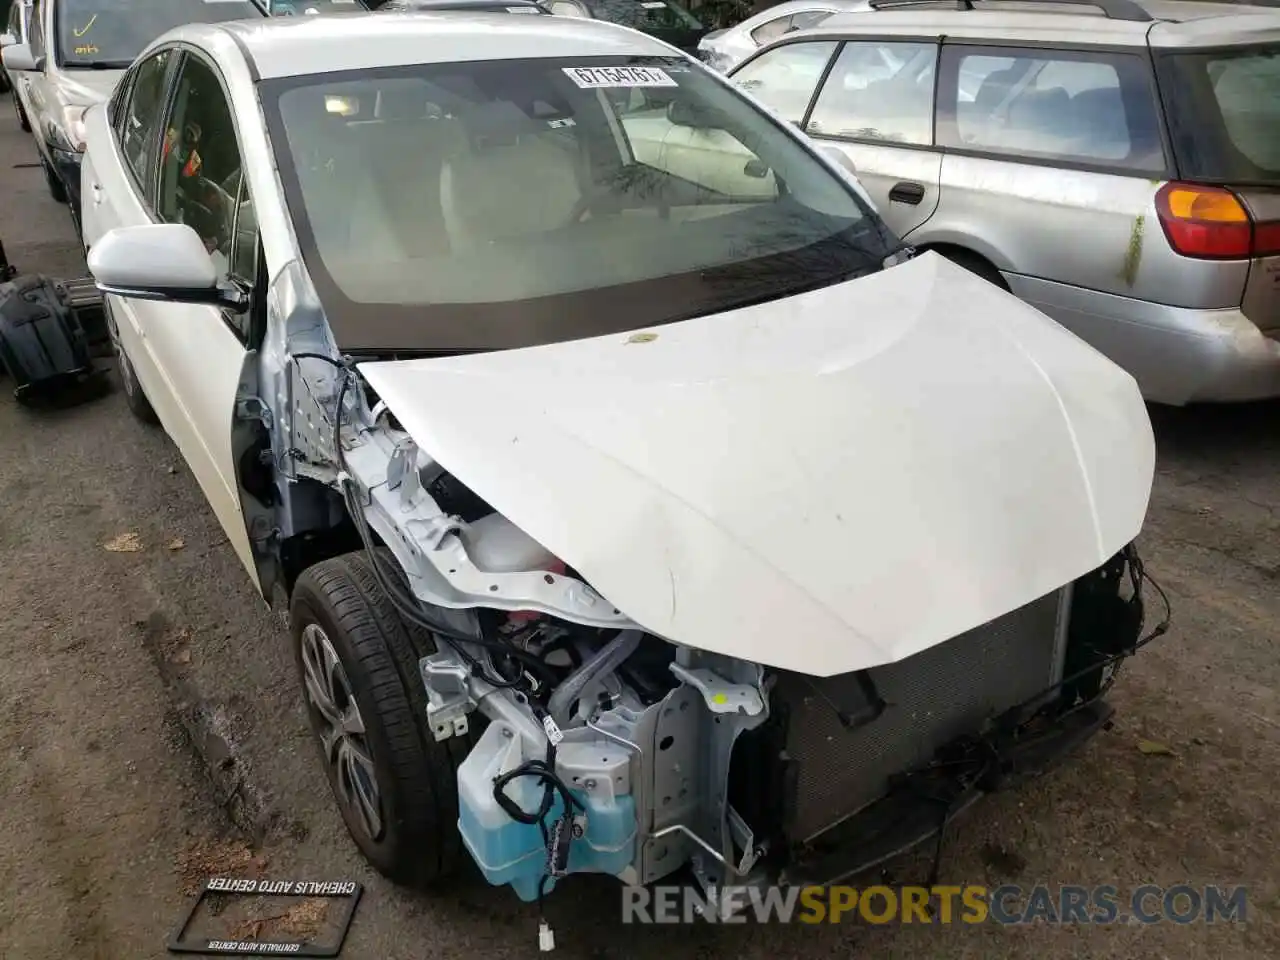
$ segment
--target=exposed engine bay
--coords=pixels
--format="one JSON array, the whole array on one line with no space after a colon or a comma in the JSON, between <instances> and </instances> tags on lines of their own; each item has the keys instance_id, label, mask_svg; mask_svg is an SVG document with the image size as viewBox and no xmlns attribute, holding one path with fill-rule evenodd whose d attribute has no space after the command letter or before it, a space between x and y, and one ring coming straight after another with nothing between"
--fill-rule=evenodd
<instances>
[{"instance_id":1,"label":"exposed engine bay","mask_svg":"<svg viewBox=\"0 0 1280 960\"><path fill-rule=\"evenodd\" d=\"M1133 545L1125 546L1103 566L982 626L897 662L833 676L810 676L669 642L631 621L569 565L516 526L419 447L356 369L322 354L294 353L279 408L295 411L272 445L296 452L286 480L312 479L338 490L386 593L403 619L427 629L437 642L417 663L428 702L426 724L437 742L461 737L468 753L456 772L460 833L467 850L491 884L508 885L525 901L540 900L564 874L607 873L629 884L651 883L687 867L712 903L722 887L777 883L831 883L873 866L937 833L977 796L1056 757L1106 724L1111 712L1100 702L1123 659L1167 628L1167 619L1143 636L1145 571Z\"/></svg>"}]
</instances>

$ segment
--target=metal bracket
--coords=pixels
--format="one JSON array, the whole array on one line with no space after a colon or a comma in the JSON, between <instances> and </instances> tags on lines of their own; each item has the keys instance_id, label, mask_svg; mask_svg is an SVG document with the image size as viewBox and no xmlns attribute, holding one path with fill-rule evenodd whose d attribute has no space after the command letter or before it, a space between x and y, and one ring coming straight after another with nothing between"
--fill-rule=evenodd
<instances>
[{"instance_id":1,"label":"metal bracket","mask_svg":"<svg viewBox=\"0 0 1280 960\"><path fill-rule=\"evenodd\" d=\"M403 438L396 445L389 459L387 471L388 488L392 490L399 489L401 506L409 508L420 491L422 486L417 467L418 452L419 448L411 438Z\"/></svg>"},{"instance_id":2,"label":"metal bracket","mask_svg":"<svg viewBox=\"0 0 1280 960\"><path fill-rule=\"evenodd\" d=\"M727 819L731 834L735 842L744 851L736 869L737 874L745 877L763 854L765 852L756 846L753 832L739 814L731 805L727 807Z\"/></svg>"},{"instance_id":3,"label":"metal bracket","mask_svg":"<svg viewBox=\"0 0 1280 960\"><path fill-rule=\"evenodd\" d=\"M477 703L469 690L470 669L451 653L438 653L421 659L419 663L421 676L428 697L427 718L435 740L440 741L467 734L469 729L468 714L477 708Z\"/></svg>"},{"instance_id":4,"label":"metal bracket","mask_svg":"<svg viewBox=\"0 0 1280 960\"><path fill-rule=\"evenodd\" d=\"M765 709L764 698L758 686L732 683L711 670L703 668L688 668L674 661L668 667L676 677L698 690L702 695L709 711L716 714L744 714L755 717Z\"/></svg>"},{"instance_id":5,"label":"metal bracket","mask_svg":"<svg viewBox=\"0 0 1280 960\"><path fill-rule=\"evenodd\" d=\"M269 429L273 426L273 419L270 409L261 398L254 396L237 396L235 403L235 414L237 418L245 420L258 420Z\"/></svg>"}]
</instances>

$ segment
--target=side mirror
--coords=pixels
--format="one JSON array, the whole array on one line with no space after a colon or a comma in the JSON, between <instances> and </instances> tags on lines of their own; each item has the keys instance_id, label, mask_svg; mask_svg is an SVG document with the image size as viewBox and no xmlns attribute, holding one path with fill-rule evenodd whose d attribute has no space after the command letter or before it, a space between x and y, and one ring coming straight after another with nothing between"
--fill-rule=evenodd
<instances>
[{"instance_id":1,"label":"side mirror","mask_svg":"<svg viewBox=\"0 0 1280 960\"><path fill-rule=\"evenodd\" d=\"M34 57L29 44L16 42L0 48L0 59L8 70L16 72L39 72L43 67L43 57L39 58Z\"/></svg>"},{"instance_id":2,"label":"side mirror","mask_svg":"<svg viewBox=\"0 0 1280 960\"><path fill-rule=\"evenodd\" d=\"M854 161L842 150L837 146L827 143L817 143L819 150L838 165L846 172L857 179L857 170Z\"/></svg>"},{"instance_id":3,"label":"side mirror","mask_svg":"<svg viewBox=\"0 0 1280 960\"><path fill-rule=\"evenodd\" d=\"M88 268L99 289L108 294L134 299L217 306L240 311L248 307L248 297L236 284L219 276L212 259L199 235L190 226L183 224L147 224L113 229L92 245L88 257Z\"/></svg>"}]
</instances>

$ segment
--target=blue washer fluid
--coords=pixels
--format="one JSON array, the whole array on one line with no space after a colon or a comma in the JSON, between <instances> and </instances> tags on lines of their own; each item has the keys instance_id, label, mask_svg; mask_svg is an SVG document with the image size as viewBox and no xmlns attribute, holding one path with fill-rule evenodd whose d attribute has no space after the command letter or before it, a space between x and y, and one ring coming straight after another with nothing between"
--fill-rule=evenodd
<instances>
[{"instance_id":1,"label":"blue washer fluid","mask_svg":"<svg viewBox=\"0 0 1280 960\"><path fill-rule=\"evenodd\" d=\"M458 771L460 817L457 825L465 845L490 885L510 885L522 901L535 901L540 882L546 873L546 851L538 824L523 824L511 819L493 797L493 779L524 762L521 738L500 723L491 723ZM611 795L606 779L604 792L571 790L585 810L575 812L586 817L585 835L571 841L568 871L619 874L633 863L636 838L635 800L630 794ZM521 777L505 785L506 795L523 810L536 811L544 792L536 777ZM563 813L563 801L558 792L547 822L549 829ZM547 880L548 893L556 881Z\"/></svg>"}]
</instances>

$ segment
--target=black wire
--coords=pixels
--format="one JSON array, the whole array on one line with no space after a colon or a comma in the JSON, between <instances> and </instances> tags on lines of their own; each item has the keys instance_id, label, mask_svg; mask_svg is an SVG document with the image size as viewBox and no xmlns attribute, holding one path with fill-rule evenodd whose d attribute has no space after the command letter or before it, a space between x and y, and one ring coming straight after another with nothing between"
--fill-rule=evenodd
<instances>
[{"instance_id":1,"label":"black wire","mask_svg":"<svg viewBox=\"0 0 1280 960\"><path fill-rule=\"evenodd\" d=\"M499 652L521 663L531 675L540 676L544 691L550 691L560 680L549 666L536 656L503 641L462 633L435 622L425 614L420 602L394 586L382 565L358 495L358 489L349 471L341 441L341 430L346 392L356 372L350 361L340 362L319 354L299 353L294 357L322 359L345 372L336 399L333 435L333 445L340 472L341 493L367 554L375 580L398 613L407 620L424 628L444 641L493 687L510 688L522 685L525 678L492 677L482 663L460 645L473 644ZM546 759L527 761L494 779L493 794L496 801L514 821L537 826L549 861L547 871L540 877L537 893L538 911L544 917L544 902L551 875L553 848L548 821L558 793L564 804L562 829L571 831L561 841L572 843L572 810L585 808L555 771L556 747L548 737ZM543 788L543 795L536 812L523 811L505 792L506 785L522 777L536 777ZM542 713L535 707L535 715Z\"/></svg>"},{"instance_id":2,"label":"black wire","mask_svg":"<svg viewBox=\"0 0 1280 960\"><path fill-rule=\"evenodd\" d=\"M484 665L458 644L469 643L498 652L515 660L540 682L545 691L558 684L559 677L539 658L502 641L454 630L427 616L417 598L396 587L385 570L359 500L359 492L349 470L341 440L345 396L355 375L354 366L350 361L340 362L320 354L298 353L295 357L320 359L345 372L336 399L332 445L339 468L345 478L341 483L341 492L368 557L375 580L393 606L402 617L445 641L474 670L494 687L511 689L525 684L523 678L495 677Z\"/></svg>"}]
</instances>

